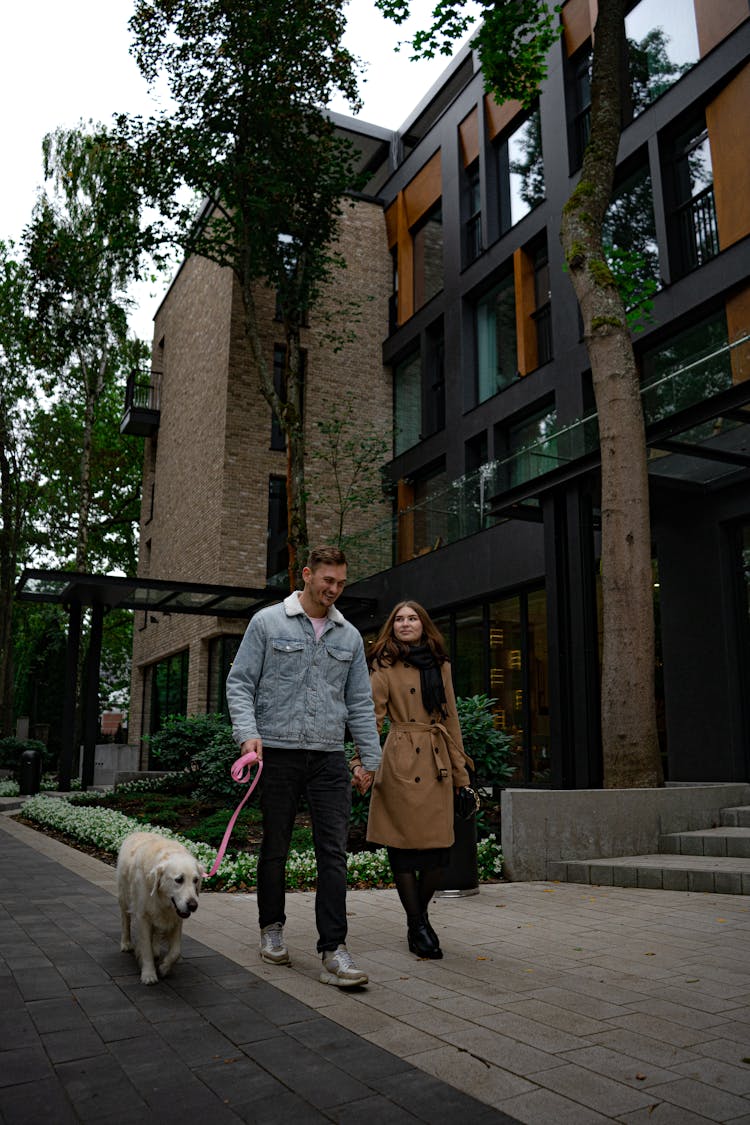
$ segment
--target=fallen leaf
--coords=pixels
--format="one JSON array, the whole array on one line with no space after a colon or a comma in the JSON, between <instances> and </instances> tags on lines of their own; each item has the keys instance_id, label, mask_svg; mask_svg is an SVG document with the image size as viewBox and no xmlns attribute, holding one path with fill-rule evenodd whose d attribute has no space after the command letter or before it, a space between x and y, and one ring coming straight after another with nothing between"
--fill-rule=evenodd
<instances>
[{"instance_id":1,"label":"fallen leaf","mask_svg":"<svg viewBox=\"0 0 750 1125\"><path fill-rule=\"evenodd\" d=\"M503 908L508 904L503 904L495 904L495 908Z\"/></svg>"},{"instance_id":2,"label":"fallen leaf","mask_svg":"<svg viewBox=\"0 0 750 1125\"><path fill-rule=\"evenodd\" d=\"M653 952L646 952L645 951L644 956L655 956L657 955Z\"/></svg>"},{"instance_id":3,"label":"fallen leaf","mask_svg":"<svg viewBox=\"0 0 750 1125\"><path fill-rule=\"evenodd\" d=\"M544 888L542 893L555 893L554 888Z\"/></svg>"},{"instance_id":4,"label":"fallen leaf","mask_svg":"<svg viewBox=\"0 0 750 1125\"><path fill-rule=\"evenodd\" d=\"M728 919L722 918L718 918L715 920L719 923L724 923L728 922Z\"/></svg>"},{"instance_id":5,"label":"fallen leaf","mask_svg":"<svg viewBox=\"0 0 750 1125\"><path fill-rule=\"evenodd\" d=\"M484 961L488 960L488 958L483 956L479 956L475 959L478 961Z\"/></svg>"},{"instance_id":6,"label":"fallen leaf","mask_svg":"<svg viewBox=\"0 0 750 1125\"><path fill-rule=\"evenodd\" d=\"M634 1077L638 1080L645 1080L647 1076L644 1074L640 1073L636 1073Z\"/></svg>"}]
</instances>

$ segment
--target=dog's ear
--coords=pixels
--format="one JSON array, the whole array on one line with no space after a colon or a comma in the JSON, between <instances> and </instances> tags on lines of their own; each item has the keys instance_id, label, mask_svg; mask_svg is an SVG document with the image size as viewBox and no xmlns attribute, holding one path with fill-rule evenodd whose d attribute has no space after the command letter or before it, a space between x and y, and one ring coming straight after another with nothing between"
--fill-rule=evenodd
<instances>
[{"instance_id":1,"label":"dog's ear","mask_svg":"<svg viewBox=\"0 0 750 1125\"><path fill-rule=\"evenodd\" d=\"M150 896L155 895L159 885L160 879L164 869L164 864L158 864L148 872L146 878Z\"/></svg>"}]
</instances>

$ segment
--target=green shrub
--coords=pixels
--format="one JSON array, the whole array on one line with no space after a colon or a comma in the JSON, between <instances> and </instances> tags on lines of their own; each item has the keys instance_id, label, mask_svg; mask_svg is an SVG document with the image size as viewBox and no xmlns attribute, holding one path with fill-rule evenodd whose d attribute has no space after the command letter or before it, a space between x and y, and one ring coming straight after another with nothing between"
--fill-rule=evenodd
<instances>
[{"instance_id":1,"label":"green shrub","mask_svg":"<svg viewBox=\"0 0 750 1125\"><path fill-rule=\"evenodd\" d=\"M233 738L230 727L225 723L223 728L216 731L212 740L192 761L191 766L194 782L193 795L200 800L220 802L233 810L245 794L246 786L233 780L230 772L232 764L239 757L239 750ZM253 770L254 777L257 766Z\"/></svg>"},{"instance_id":2,"label":"green shrub","mask_svg":"<svg viewBox=\"0 0 750 1125\"><path fill-rule=\"evenodd\" d=\"M187 768L195 758L203 754L217 735L231 729L222 714L197 714L192 716L172 715L167 716L161 729L156 733L147 737L152 757L158 768L168 770L181 770Z\"/></svg>"},{"instance_id":3,"label":"green shrub","mask_svg":"<svg viewBox=\"0 0 750 1125\"><path fill-rule=\"evenodd\" d=\"M204 817L194 827L183 830L182 834L189 839L196 841L203 841L217 848L220 844L234 808L224 808ZM246 806L240 814L234 827L231 839L232 846L236 848L238 841L244 841L251 826L258 823L260 816L258 810Z\"/></svg>"},{"instance_id":4,"label":"green shrub","mask_svg":"<svg viewBox=\"0 0 750 1125\"><path fill-rule=\"evenodd\" d=\"M512 754L513 741L511 736L496 728L492 705L497 701L484 694L478 694L473 696L457 698L457 708L465 751L474 761L476 776L476 783L480 786L498 786L508 782L513 775Z\"/></svg>"},{"instance_id":5,"label":"green shrub","mask_svg":"<svg viewBox=\"0 0 750 1125\"><path fill-rule=\"evenodd\" d=\"M30 739L21 739L11 736L0 739L0 768L18 771L20 764L20 755L27 750L38 750L42 755L43 770L49 770L56 767L56 755L51 751L40 740Z\"/></svg>"}]
</instances>

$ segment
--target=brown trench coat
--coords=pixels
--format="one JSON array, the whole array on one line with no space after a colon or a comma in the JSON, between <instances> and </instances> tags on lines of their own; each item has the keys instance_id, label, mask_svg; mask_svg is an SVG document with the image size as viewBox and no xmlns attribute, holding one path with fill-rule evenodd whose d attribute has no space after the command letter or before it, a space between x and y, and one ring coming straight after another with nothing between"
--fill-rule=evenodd
<instances>
[{"instance_id":1,"label":"brown trench coat","mask_svg":"<svg viewBox=\"0 0 750 1125\"><path fill-rule=\"evenodd\" d=\"M370 675L378 731L387 715L392 723L383 750L383 756L373 783L367 832L368 841L403 849L423 849L449 847L454 841L453 819L454 788L469 783L449 663L441 665L446 697L448 717L444 720L427 712L422 703L419 669L407 663L399 662L392 666L375 667Z\"/></svg>"}]
</instances>

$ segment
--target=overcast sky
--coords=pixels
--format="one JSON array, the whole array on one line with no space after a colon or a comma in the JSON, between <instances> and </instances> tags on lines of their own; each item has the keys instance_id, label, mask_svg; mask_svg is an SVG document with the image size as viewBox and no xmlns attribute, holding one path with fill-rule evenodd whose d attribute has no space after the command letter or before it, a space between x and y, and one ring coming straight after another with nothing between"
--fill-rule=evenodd
<instances>
[{"instance_id":1,"label":"overcast sky","mask_svg":"<svg viewBox=\"0 0 750 1125\"><path fill-rule=\"evenodd\" d=\"M0 48L0 149L3 159L1 239L17 241L30 216L41 175L41 139L58 125L75 126L81 119L108 122L115 111L149 113L155 106L129 52L130 37L127 27L134 0L18 0L4 5L2 42ZM385 21L370 0L350 0L347 46L369 64L363 88L364 106L360 118L390 128L398 128L449 62L444 57L432 62L409 63L407 49L395 54L396 43L405 37L409 27L423 25L432 6L431 0L411 0L416 17L405 31ZM167 284L165 279L155 288L138 290L139 311L130 321L136 333L150 340L150 321ZM341 112L348 112L344 102L333 106Z\"/></svg>"}]
</instances>

